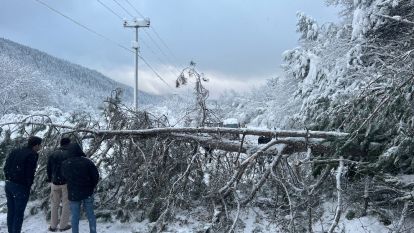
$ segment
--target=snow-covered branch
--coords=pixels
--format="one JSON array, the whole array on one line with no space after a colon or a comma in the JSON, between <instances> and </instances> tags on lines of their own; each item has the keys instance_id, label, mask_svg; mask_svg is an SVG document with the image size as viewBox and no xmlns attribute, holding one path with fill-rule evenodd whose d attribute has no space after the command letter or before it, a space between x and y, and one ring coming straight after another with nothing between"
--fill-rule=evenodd
<instances>
[{"instance_id":1,"label":"snow-covered branch","mask_svg":"<svg viewBox=\"0 0 414 233\"><path fill-rule=\"evenodd\" d=\"M377 16L381 17L395 21L409 24L414 25L414 22L410 21L406 19L404 19L400 16L397 15L393 16L386 15L380 14L374 14Z\"/></svg>"},{"instance_id":2,"label":"snow-covered branch","mask_svg":"<svg viewBox=\"0 0 414 233\"><path fill-rule=\"evenodd\" d=\"M392 233L400 233L404 224L406 218L408 213L408 209L410 204L407 200L404 204L404 206L402 211L401 216L399 220L398 224L396 228Z\"/></svg>"},{"instance_id":3,"label":"snow-covered branch","mask_svg":"<svg viewBox=\"0 0 414 233\"><path fill-rule=\"evenodd\" d=\"M342 138L348 136L348 133L325 131L288 130L265 130L242 128L207 127L167 127L163 128L141 129L133 130L129 129L121 130L108 130L100 129L78 128L73 126L49 123L27 122L12 122L8 123L0 124L0 126L23 124L28 125L39 125L76 130L80 132L87 132L102 136L109 136L113 135L122 136L128 136L132 135L137 136L147 136L163 134L178 133L199 133L222 134L238 134L273 137L275 138L282 137L292 137L315 138L331 139Z\"/></svg>"},{"instance_id":4,"label":"snow-covered branch","mask_svg":"<svg viewBox=\"0 0 414 233\"><path fill-rule=\"evenodd\" d=\"M344 167L343 157L341 155L339 165L337 170L336 179L337 199L337 206L335 216L331 226L330 227L328 232L331 233L333 233L334 230L338 224L341 215L342 209L342 197L341 178Z\"/></svg>"},{"instance_id":5,"label":"snow-covered branch","mask_svg":"<svg viewBox=\"0 0 414 233\"><path fill-rule=\"evenodd\" d=\"M279 154L274 158L272 162L268 167L265 172L265 173L257 184L254 185L252 191L251 191L249 196L244 200L242 201L242 205L246 205L248 203L253 199L257 192L263 185L266 181L274 168L275 167L277 166L279 162L282 157L279 151Z\"/></svg>"}]
</instances>

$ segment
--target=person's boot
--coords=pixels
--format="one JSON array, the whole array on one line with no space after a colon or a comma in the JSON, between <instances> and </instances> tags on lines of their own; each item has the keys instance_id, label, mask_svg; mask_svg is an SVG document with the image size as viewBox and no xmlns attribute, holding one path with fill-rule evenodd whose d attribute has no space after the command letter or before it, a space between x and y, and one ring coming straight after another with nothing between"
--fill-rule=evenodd
<instances>
[{"instance_id":1,"label":"person's boot","mask_svg":"<svg viewBox=\"0 0 414 233\"><path fill-rule=\"evenodd\" d=\"M71 229L71 225L67 225L66 227L62 228L60 228L60 232L61 232Z\"/></svg>"},{"instance_id":2,"label":"person's boot","mask_svg":"<svg viewBox=\"0 0 414 233\"><path fill-rule=\"evenodd\" d=\"M53 232L55 232L59 229L55 228L52 228L50 225L48 228L48 231Z\"/></svg>"}]
</instances>

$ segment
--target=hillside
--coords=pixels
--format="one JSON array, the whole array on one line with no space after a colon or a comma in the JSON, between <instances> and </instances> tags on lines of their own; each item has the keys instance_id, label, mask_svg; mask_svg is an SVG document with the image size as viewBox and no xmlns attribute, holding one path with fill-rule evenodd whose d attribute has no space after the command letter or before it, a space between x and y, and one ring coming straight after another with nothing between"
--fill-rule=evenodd
<instances>
[{"instance_id":1,"label":"hillside","mask_svg":"<svg viewBox=\"0 0 414 233\"><path fill-rule=\"evenodd\" d=\"M13 42L9 40L0 38L0 86L2 87L0 91L0 115L8 113L22 113L32 110L40 109L49 106L57 107L64 111L75 110L97 109L102 104L103 100L110 95L112 90L119 88L124 89L124 94L123 98L127 104L132 102L133 94L133 88L115 81L94 70L89 69L52 56L38 50ZM139 92L139 100L141 104L149 104L157 101L158 97L143 92Z\"/></svg>"}]
</instances>

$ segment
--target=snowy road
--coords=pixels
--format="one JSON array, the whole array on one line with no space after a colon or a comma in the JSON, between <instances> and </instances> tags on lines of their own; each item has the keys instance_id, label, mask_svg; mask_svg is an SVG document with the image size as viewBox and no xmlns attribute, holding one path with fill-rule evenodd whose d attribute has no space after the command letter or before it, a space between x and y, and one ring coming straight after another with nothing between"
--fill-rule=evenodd
<instances>
[{"instance_id":1,"label":"snowy road","mask_svg":"<svg viewBox=\"0 0 414 233\"><path fill-rule=\"evenodd\" d=\"M42 212L35 215L30 215L29 210L37 204L34 202L29 202L25 212L25 219L23 224L22 233L50 233L47 230L48 226L49 226L45 216ZM141 233L147 232L148 222L144 221L140 223L135 223L123 224L118 222L110 223L100 223L98 220L97 232L104 233L125 233L129 232L134 233ZM4 182L0 180L0 233L7 233L7 227L6 220L7 216L6 211L6 199L4 189ZM80 233L89 232L87 220L83 219L80 223ZM69 230L64 232L72 232Z\"/></svg>"},{"instance_id":2,"label":"snowy road","mask_svg":"<svg viewBox=\"0 0 414 233\"><path fill-rule=\"evenodd\" d=\"M241 211L240 219L242 223L236 231L237 232L247 233L258 232L265 233L270 232L275 233L279 232L275 223L269 220L269 215L257 208L249 208ZM175 233L184 233L199 232L206 224L209 219L208 215L204 209L193 209L192 213L176 211L175 222L168 225L164 232ZM391 229L386 227L374 217L364 217L359 219L347 220L342 217L339 226L340 232L351 233L388 233ZM125 223L121 223L117 221L111 222L98 222L97 227L97 232L102 233L145 233L150 232L151 223L146 220L142 222ZM39 204L35 202L29 202L26 209L22 232L25 233L47 233L48 223L42 211L34 216L29 214L31 208ZM325 212L320 221L315 222L314 229L315 233L324 232L324 228L330 225L335 207L335 203L324 203ZM0 180L0 233L7 233L6 214L6 200L4 190L4 182ZM80 232L83 233L89 232L87 219L83 219L80 223ZM235 213L231 212L232 217ZM70 233L71 231L65 231Z\"/></svg>"}]
</instances>

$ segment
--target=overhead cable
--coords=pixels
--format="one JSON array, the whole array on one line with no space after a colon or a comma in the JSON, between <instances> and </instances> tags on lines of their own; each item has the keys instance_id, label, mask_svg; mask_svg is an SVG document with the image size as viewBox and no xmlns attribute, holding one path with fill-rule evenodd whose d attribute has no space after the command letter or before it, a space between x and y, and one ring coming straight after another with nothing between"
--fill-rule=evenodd
<instances>
[{"instance_id":1,"label":"overhead cable","mask_svg":"<svg viewBox=\"0 0 414 233\"><path fill-rule=\"evenodd\" d=\"M94 30L84 25L70 17L66 15L54 8L47 4L41 0L32 0L44 6L50 10L63 17L88 31L89 32L94 34L110 42L127 51L132 53L136 53L134 51L113 40ZM139 57L154 73L157 77L169 87L173 89L155 70L149 63L149 62L144 59L140 54Z\"/></svg>"},{"instance_id":2,"label":"overhead cable","mask_svg":"<svg viewBox=\"0 0 414 233\"><path fill-rule=\"evenodd\" d=\"M131 13L118 2L118 0L113 0L116 4L124 10L130 17L134 17Z\"/></svg>"},{"instance_id":3,"label":"overhead cable","mask_svg":"<svg viewBox=\"0 0 414 233\"><path fill-rule=\"evenodd\" d=\"M167 63L161 60L164 60L157 56L156 52L143 40L142 39L142 43L149 49L149 51L155 55L157 59L161 64L166 63L174 64L169 60L167 55L159 45L151 36L145 29L144 31L145 33L148 37L155 45L161 52L163 56L167 59ZM119 18L123 21L122 17L121 17L112 9L106 5L104 4L102 4L106 9ZM173 76L177 77L180 72L181 74L181 71L175 66L173 66L177 73L178 74L174 74L171 70L169 70L172 74ZM129 1L128 2L132 8L133 7ZM134 8L139 14L140 14L139 11ZM101 2L98 0L97 0L97 1ZM141 15L142 17L142 14Z\"/></svg>"},{"instance_id":4,"label":"overhead cable","mask_svg":"<svg viewBox=\"0 0 414 233\"><path fill-rule=\"evenodd\" d=\"M84 25L72 18L64 14L47 4L41 0L33 0L40 4L41 4L49 9L67 19L81 27L90 32L112 43L123 49L133 53L134 51L113 40L94 30Z\"/></svg>"},{"instance_id":5,"label":"overhead cable","mask_svg":"<svg viewBox=\"0 0 414 233\"><path fill-rule=\"evenodd\" d=\"M138 55L141 60L144 61L145 64L155 73L158 78L168 86L173 89L155 70L141 55Z\"/></svg>"},{"instance_id":6,"label":"overhead cable","mask_svg":"<svg viewBox=\"0 0 414 233\"><path fill-rule=\"evenodd\" d=\"M143 15L144 14L142 14L127 0L125 0L130 7L134 9L134 10L140 17L145 18Z\"/></svg>"},{"instance_id":7,"label":"overhead cable","mask_svg":"<svg viewBox=\"0 0 414 233\"><path fill-rule=\"evenodd\" d=\"M99 0L97 0L99 3L112 13L121 20L123 20L123 18L109 7L105 4Z\"/></svg>"}]
</instances>

